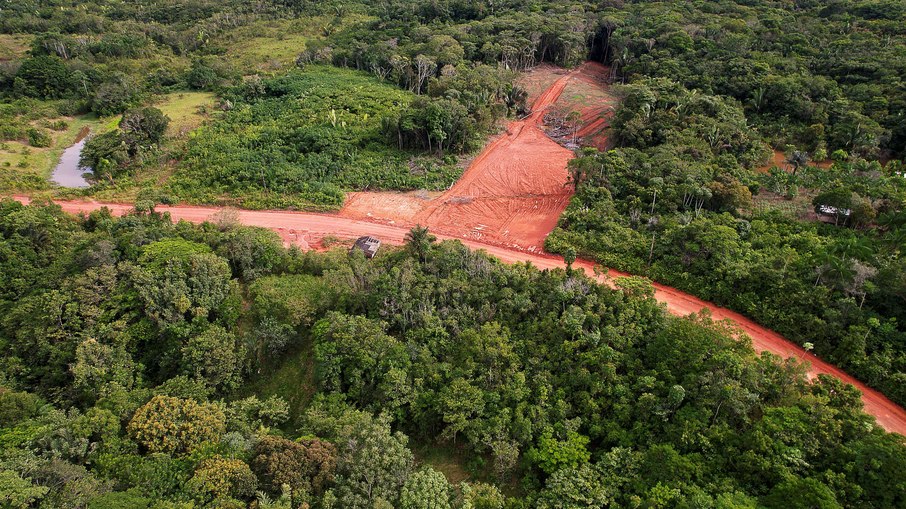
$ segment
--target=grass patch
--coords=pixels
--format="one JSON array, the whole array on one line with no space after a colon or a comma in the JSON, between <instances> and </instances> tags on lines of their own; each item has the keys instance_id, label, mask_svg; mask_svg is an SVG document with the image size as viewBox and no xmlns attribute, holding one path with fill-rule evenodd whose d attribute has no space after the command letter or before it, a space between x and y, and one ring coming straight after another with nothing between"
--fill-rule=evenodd
<instances>
[{"instance_id":1,"label":"grass patch","mask_svg":"<svg viewBox=\"0 0 906 509\"><path fill-rule=\"evenodd\" d=\"M228 52L227 57L237 68L251 70L273 70L293 65L297 56L305 50L307 41L311 39L307 35L295 34L278 37L256 37L249 40L240 47L233 48Z\"/></svg>"},{"instance_id":2,"label":"grass patch","mask_svg":"<svg viewBox=\"0 0 906 509\"><path fill-rule=\"evenodd\" d=\"M297 56L304 50L309 41L323 38L324 29L334 23L332 17L322 16L311 17L311 18L287 20L273 20L261 21L240 27L221 36L217 41L218 45L227 48L225 56L232 67L247 73L253 73L261 71L270 71L294 65ZM347 25L351 21L344 20L341 26Z\"/></svg>"},{"instance_id":3,"label":"grass patch","mask_svg":"<svg viewBox=\"0 0 906 509\"><path fill-rule=\"evenodd\" d=\"M466 466L468 459L461 451L448 444L420 443L413 443L412 448L417 464L422 465L427 465L440 472L444 475L451 484L458 484L463 481L468 481L473 480L473 476L468 472Z\"/></svg>"},{"instance_id":4,"label":"grass patch","mask_svg":"<svg viewBox=\"0 0 906 509\"><path fill-rule=\"evenodd\" d=\"M271 71L293 66L300 53L304 51L310 41L323 39L325 35L371 18L355 13L348 13L340 19L329 16L318 16L301 19L281 20L265 20L239 27L220 36L215 45L226 48L225 57L232 67L248 74L264 71Z\"/></svg>"},{"instance_id":5,"label":"grass patch","mask_svg":"<svg viewBox=\"0 0 906 509\"><path fill-rule=\"evenodd\" d=\"M199 127L208 116L208 112L215 102L216 97L213 93L192 91L178 92L165 95L154 105L170 118L170 122L167 132L167 137L183 137L193 130Z\"/></svg>"},{"instance_id":6,"label":"grass patch","mask_svg":"<svg viewBox=\"0 0 906 509\"><path fill-rule=\"evenodd\" d=\"M310 66L303 71L295 70L263 82L263 94L248 97L236 92L227 95L235 107L196 131L188 142L184 158L171 181L173 192L181 199L196 203L226 203L247 208L290 208L312 210L332 210L342 206L345 190L381 190L444 189L461 171L454 163L435 158L417 166L411 165L419 152L399 149L382 132L382 118L403 111L416 96L361 72L324 66Z\"/></svg>"},{"instance_id":7,"label":"grass patch","mask_svg":"<svg viewBox=\"0 0 906 509\"><path fill-rule=\"evenodd\" d=\"M0 34L0 62L19 59L25 55L30 46L33 36L29 35L15 34Z\"/></svg>"}]
</instances>

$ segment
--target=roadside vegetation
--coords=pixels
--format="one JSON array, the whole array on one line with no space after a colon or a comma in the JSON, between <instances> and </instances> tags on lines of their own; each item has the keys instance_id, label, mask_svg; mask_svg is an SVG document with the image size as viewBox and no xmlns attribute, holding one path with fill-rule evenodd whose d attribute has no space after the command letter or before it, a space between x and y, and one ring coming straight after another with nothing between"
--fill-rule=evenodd
<instances>
[{"instance_id":1,"label":"roadside vegetation","mask_svg":"<svg viewBox=\"0 0 906 509\"><path fill-rule=\"evenodd\" d=\"M133 200L136 212L119 220L103 212L76 219L39 200L31 206L0 200L0 506L20 508L485 508L897 508L906 506L906 447L902 436L886 433L862 412L858 391L831 378L805 379L805 367L753 351L733 330L704 316L670 317L653 299L649 277L745 313L906 405L906 120L906 6L898 0L821 1L413 0L145 0L18 0L0 7L0 193ZM341 249L326 253L287 251L275 233L238 226L228 215L198 227L154 213L155 204L183 202L326 211L338 208L349 190L445 190L501 120L528 114L527 91L517 85L518 73L541 63L571 68L588 59L606 64L619 104L608 121L606 150L583 148L569 165L574 198L544 247L574 261L578 255L636 274L609 290L573 271L502 265L455 242L436 244L428 231L416 227L404 249L383 249L373 261ZM87 127L92 132L81 158L96 172L85 190L54 189L46 180L58 156ZM784 153L780 167L765 167L775 153Z\"/></svg>"},{"instance_id":2,"label":"roadside vegetation","mask_svg":"<svg viewBox=\"0 0 906 509\"><path fill-rule=\"evenodd\" d=\"M720 17L711 22L738 28L734 32L676 31L669 25L656 26L658 17L637 18L628 33L617 28L613 36L626 44L625 56L612 63L616 78L630 83L617 91L623 99L610 127L611 152L586 151L570 164L577 195L546 244L554 253L572 250L612 267L643 275L736 310L765 324L880 390L899 403L906 404L906 331L902 305L906 296L903 233L906 198L901 158L906 148L901 130L904 100L893 76L902 70L903 38L892 30L891 20L904 20L904 10L889 3L817 6L812 14L720 8L720 12L757 23L748 29ZM789 15L804 38L791 46L789 38L769 38L770 24ZM785 152L782 166L759 171L769 153L765 141ZM683 19L703 21L712 18L702 9L683 8ZM860 27L839 40L829 29L845 22ZM639 45L645 35L653 37L650 49ZM867 65L866 55L877 50L879 57ZM650 6L644 12L657 13L662 7ZM894 158L882 166L877 157ZM828 53L846 47L846 53Z\"/></svg>"},{"instance_id":3,"label":"roadside vegetation","mask_svg":"<svg viewBox=\"0 0 906 509\"><path fill-rule=\"evenodd\" d=\"M313 507L488 508L552 507L899 507L906 498L901 485L906 449L900 436L887 434L862 412L858 392L827 376L808 383L802 367L767 354L758 355L730 329L703 316L671 317L653 300L651 284L640 278L619 279L617 290L601 286L572 270L541 271L526 265L504 265L457 242L435 243L429 231L413 229L404 248L385 248L373 261L344 249L322 253L284 249L275 233L236 225L225 216L205 225L172 224L167 217L148 211L117 219L102 211L80 218L65 215L56 205L0 203L0 302L3 361L0 367L0 500L14 507Z\"/></svg>"},{"instance_id":4,"label":"roadside vegetation","mask_svg":"<svg viewBox=\"0 0 906 509\"><path fill-rule=\"evenodd\" d=\"M242 86L225 94L231 106L216 121L194 133L183 154L173 184L175 194L197 202L213 202L223 195L232 196L236 203L251 208L338 208L344 198L343 189L382 189L445 188L458 176L456 165L433 159L414 160L417 154L388 145L381 123L387 115L399 116L410 107L415 96L388 85L379 83L372 77L352 71L316 67L265 80L249 80Z\"/></svg>"},{"instance_id":5,"label":"roadside vegetation","mask_svg":"<svg viewBox=\"0 0 906 509\"><path fill-rule=\"evenodd\" d=\"M1 112L9 123L0 134L12 152L33 132L45 136L46 124L61 116L92 114L114 124L123 112L152 105L161 107L170 119L196 116L201 106L208 126L199 129L201 122L175 123L166 137L140 153L106 158L112 168L102 168L90 189L78 192L108 199L131 199L145 192L160 192L171 200L262 207L326 210L338 208L347 190L437 190L449 187L462 171L457 156L480 148L486 134L495 130L498 119L525 111L525 95L514 83L516 72L464 59L462 47L450 37L435 39L395 67L359 73L331 66L329 40L375 18L357 9L329 6L246 5L241 2L201 3L176 15L168 14L161 1L148 10L120 5L71 12L76 21L63 19L62 11L27 5L12 7L0 31L35 33L28 51L13 51L0 66L0 93L10 99L10 108ZM2 189L12 191L47 190L48 158L33 164L10 161ZM69 140L58 140L60 151ZM110 142L106 154L114 156Z\"/></svg>"}]
</instances>

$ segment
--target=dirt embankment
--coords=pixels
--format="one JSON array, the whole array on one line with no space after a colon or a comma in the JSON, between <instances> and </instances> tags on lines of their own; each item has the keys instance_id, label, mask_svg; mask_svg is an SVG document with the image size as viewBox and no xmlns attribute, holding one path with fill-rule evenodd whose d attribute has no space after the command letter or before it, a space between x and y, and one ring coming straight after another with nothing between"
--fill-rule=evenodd
<instances>
[{"instance_id":1,"label":"dirt embankment","mask_svg":"<svg viewBox=\"0 0 906 509\"><path fill-rule=\"evenodd\" d=\"M541 251L546 236L553 228L569 200L567 164L574 154L548 138L542 130L542 123L545 112L559 97L574 73L569 73L557 80L534 101L531 114L525 118L511 122L503 135L493 140L473 162L455 185L413 218L416 223L427 225L436 231L459 237L490 242L533 251Z\"/></svg>"},{"instance_id":2,"label":"dirt embankment","mask_svg":"<svg viewBox=\"0 0 906 509\"><path fill-rule=\"evenodd\" d=\"M828 374L857 387L862 393L866 412L875 417L879 425L889 431L906 435L906 411L875 390L871 389L839 369L821 360L774 332L737 313L717 306L675 289L655 283L655 297L671 314L683 316L708 309L714 319L731 321L752 340L754 348L758 351L768 351L784 358L793 357L810 364L809 376ZM325 237L354 238L364 235L375 235L388 244L398 245L404 243L409 228L344 218L334 215L279 211L253 211L241 210L236 213L241 224L269 228L279 233L286 243L298 245L304 249L320 247L320 241ZM541 269L565 267L562 258L549 255L532 253L466 239L459 239L472 249L482 249L506 263L528 262ZM174 221L183 220L199 223L217 216L223 209L215 207L161 206L156 210L169 213ZM60 201L59 205L68 213L86 213L107 207L116 215L123 215L133 210L130 204ZM616 271L609 271L605 276L594 276L593 263L580 260L573 266L604 283L612 284L614 278L626 275ZM442 239L460 238L441 233L437 236ZM30 201L28 197L14 197L25 204Z\"/></svg>"},{"instance_id":3,"label":"dirt embankment","mask_svg":"<svg viewBox=\"0 0 906 509\"><path fill-rule=\"evenodd\" d=\"M556 128L548 130L548 134L557 137L559 142L571 145L593 146L601 150L607 149L607 129L610 124L610 118L615 111L617 104L616 98L611 94L608 82L610 71L609 67L590 61L578 69L563 91L559 100L553 104L548 115L552 124L557 124ZM579 119L572 119L570 114L577 114Z\"/></svg>"}]
</instances>

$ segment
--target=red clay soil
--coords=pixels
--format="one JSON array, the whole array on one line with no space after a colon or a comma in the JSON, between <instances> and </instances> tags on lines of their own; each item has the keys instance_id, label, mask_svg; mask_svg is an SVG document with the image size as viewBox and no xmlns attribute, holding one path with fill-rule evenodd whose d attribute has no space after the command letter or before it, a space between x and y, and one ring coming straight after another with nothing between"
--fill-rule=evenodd
<instances>
[{"instance_id":1,"label":"red clay soil","mask_svg":"<svg viewBox=\"0 0 906 509\"><path fill-rule=\"evenodd\" d=\"M775 149L771 158L768 164L757 168L758 172L767 174L775 166L785 171L789 171L792 167L787 161L787 157L783 151ZM808 161L809 165L824 169L832 167L833 161L829 159L821 161Z\"/></svg>"},{"instance_id":2,"label":"red clay soil","mask_svg":"<svg viewBox=\"0 0 906 509\"><path fill-rule=\"evenodd\" d=\"M407 224L412 223L412 219L427 205L429 201L435 199L443 193L437 192L416 191L407 193L389 192L355 192L347 193L341 214L345 217L383 222L390 224Z\"/></svg>"},{"instance_id":3,"label":"red clay soil","mask_svg":"<svg viewBox=\"0 0 906 509\"><path fill-rule=\"evenodd\" d=\"M525 118L511 122L503 135L492 141L474 161L453 187L415 216L413 221L430 227L434 231L460 238L472 239L534 251L542 250L545 238L556 225L558 219L568 204L571 193L568 183L567 164L574 154L547 137L541 128L545 112L560 96L575 71L563 76L556 81L534 101L531 114Z\"/></svg>"},{"instance_id":4,"label":"red clay soil","mask_svg":"<svg viewBox=\"0 0 906 509\"><path fill-rule=\"evenodd\" d=\"M426 225L435 232L462 239L469 239L532 252L541 252L546 237L556 225L559 217L568 205L572 190L568 183L567 162L574 157L573 153L549 138L543 130L543 118L551 108L565 111L578 110L589 125L582 129L582 136L603 143L606 139L602 134L607 125L606 118L611 110L612 97L606 91L605 80L610 70L599 63L589 62L569 72L545 64L524 74L519 82L528 89L533 100L531 115L509 123L504 133L494 138L472 162L452 188L429 199L416 193L350 193L339 214L344 217L402 226Z\"/></svg>"},{"instance_id":5,"label":"red clay soil","mask_svg":"<svg viewBox=\"0 0 906 509\"><path fill-rule=\"evenodd\" d=\"M607 149L607 141L606 130L609 126L610 117L615 110L616 100L611 94L607 85L610 74L610 68L596 62L588 62L576 70L563 92L561 97L551 108L559 115L564 117L574 110L580 114L582 128L578 130L576 136L582 141L582 145L595 147L601 150Z\"/></svg>"},{"instance_id":6,"label":"red clay soil","mask_svg":"<svg viewBox=\"0 0 906 509\"><path fill-rule=\"evenodd\" d=\"M752 339L753 348L758 351L768 351L784 358L793 357L810 364L809 377L827 373L861 390L866 413L875 417L879 425L889 431L906 435L906 411L875 390L869 388L848 374L808 353L776 333L735 312L722 308L675 289L655 283L655 299L665 304L667 311L675 315L684 316L707 309L715 320L729 320ZM286 243L300 246L305 249L318 247L325 235L348 239L366 235L376 236L388 244L397 245L404 243L408 228L345 218L333 215L280 211L253 211L241 210L236 213L241 224L269 228L279 233ZM527 262L538 268L545 269L565 267L562 258L549 255L530 253L501 246L460 239L464 244L473 249L481 249L507 263ZM198 223L211 219L224 210L216 207L160 206L155 210L169 213L173 220L183 220ZM116 215L124 215L132 210L132 205L90 202L58 201L59 205L68 213L86 213L107 207ZM593 263L580 260L573 265L593 277ZM612 284L614 278L626 275L616 271L609 271L607 275L598 277L601 282ZM460 238L440 233L438 237L442 239ZM16 196L17 201L28 203L30 198Z\"/></svg>"}]
</instances>

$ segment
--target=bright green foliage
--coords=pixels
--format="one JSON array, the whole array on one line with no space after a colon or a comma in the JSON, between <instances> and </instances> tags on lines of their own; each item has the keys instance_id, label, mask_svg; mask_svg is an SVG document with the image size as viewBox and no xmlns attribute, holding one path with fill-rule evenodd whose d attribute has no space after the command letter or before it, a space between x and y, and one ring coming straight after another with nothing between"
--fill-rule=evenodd
<instances>
[{"instance_id":1,"label":"bright green foliage","mask_svg":"<svg viewBox=\"0 0 906 509\"><path fill-rule=\"evenodd\" d=\"M135 365L131 357L122 345L105 345L94 339L89 338L76 347L75 356L75 362L70 368L74 377L74 387L90 394L97 394L107 383L114 383L127 389L132 387L134 382Z\"/></svg>"},{"instance_id":2,"label":"bright green foliage","mask_svg":"<svg viewBox=\"0 0 906 509\"><path fill-rule=\"evenodd\" d=\"M212 249L206 245L181 239L168 239L152 243L143 247L141 256L139 260L142 265L150 269L162 272L166 270L167 265L171 261L181 265L187 264L192 255L210 253Z\"/></svg>"},{"instance_id":3,"label":"bright green foliage","mask_svg":"<svg viewBox=\"0 0 906 509\"><path fill-rule=\"evenodd\" d=\"M761 185L776 192L803 186L814 190L814 211L828 205L836 210L825 216L831 225L797 221L774 212L746 210L745 206L728 212L727 174L673 151L674 144L642 149L627 148L600 153L589 152L574 164L585 172L574 202L565 213L558 228L547 239L547 249L564 252L571 247L613 268L642 274L742 312L801 343L813 343L815 354L841 365L900 402L906 397L899 382L905 350L899 346L904 335L902 309L892 305L902 293L902 265L897 248L902 224L898 205L883 214L877 204L902 202L901 176L883 174L878 164L861 161L837 163L828 170L804 166L795 176L778 170L753 182L754 175L736 167L733 178L756 189ZM688 126L662 127L672 133ZM879 228L864 229L875 221ZM877 173L872 177L858 169ZM722 155L713 161L721 165Z\"/></svg>"},{"instance_id":4,"label":"bright green foliage","mask_svg":"<svg viewBox=\"0 0 906 509\"><path fill-rule=\"evenodd\" d=\"M381 118L405 109L412 99L410 95L356 72L318 67L263 80L264 96L231 95L235 107L214 123L198 131L189 144L185 160L175 178L174 188L180 195L193 200L210 201L227 192L248 207L337 208L344 198L341 189L387 189L442 188L450 184L452 170L431 164L419 171L411 171L408 164L411 154L387 145L381 132Z\"/></svg>"},{"instance_id":5,"label":"bright green foliage","mask_svg":"<svg viewBox=\"0 0 906 509\"><path fill-rule=\"evenodd\" d=\"M152 505L152 500L135 493L127 492L111 492L92 499L88 505L88 509L148 509Z\"/></svg>"},{"instance_id":6,"label":"bright green foliage","mask_svg":"<svg viewBox=\"0 0 906 509\"><path fill-rule=\"evenodd\" d=\"M0 391L0 471L27 494L42 495L47 506L154 503L182 509L188 503L236 507L286 494L293 507L398 507L430 500L414 493L446 486L436 473L415 474L407 433L422 446L455 449L454 458L476 477L523 485L519 495L505 500L497 487L465 485L452 507L500 509L506 504L527 507L752 507L788 497L791 485L804 503L879 508L903 506L904 439L882 432L862 411L858 391L826 376L807 383L802 366L757 354L729 328L701 316L681 318L667 315L640 279L637 291L596 285L581 273L500 264L455 242L427 243L424 249L392 249L372 261L338 252L303 254L265 245L277 261L250 285L218 254L233 230L209 225L173 224L156 214L70 218L51 207L0 202L0 340L2 376L18 391ZM275 323L294 342L294 355L256 365L237 345L256 340ZM168 315L141 294L164 284L186 289L206 312ZM299 375L282 383L287 394L315 390L320 376L320 394L288 402L251 391L284 367ZM838 259L863 260L867 251L859 241L839 241L831 248ZM847 349L888 325L876 319L846 333ZM236 397L216 402L212 385L226 391L238 379L222 366L246 366ZM425 464L456 476L461 465L443 465L426 455ZM264 495L250 495L248 467ZM753 220L748 235L763 235L764 226ZM250 234L244 245L256 253L257 237ZM230 462L210 469L205 460ZM742 240L744 230L725 224ZM336 299L316 297L323 288ZM708 241L726 248L726 238Z\"/></svg>"},{"instance_id":7,"label":"bright green foliage","mask_svg":"<svg viewBox=\"0 0 906 509\"><path fill-rule=\"evenodd\" d=\"M267 275L279 268L284 258L283 242L276 232L259 228L252 228L240 226L234 226L227 231L217 247L217 253L228 260L235 276L247 281L251 281L259 277Z\"/></svg>"},{"instance_id":8,"label":"bright green foliage","mask_svg":"<svg viewBox=\"0 0 906 509\"><path fill-rule=\"evenodd\" d=\"M182 349L182 363L184 371L195 378L204 380L209 386L218 390L227 391L238 387L242 379L243 362L245 358L245 348L241 341L233 334L218 325L211 325L207 330L189 339Z\"/></svg>"},{"instance_id":9,"label":"bright green foliage","mask_svg":"<svg viewBox=\"0 0 906 509\"><path fill-rule=\"evenodd\" d=\"M763 500L766 507L773 509L787 508L794 509L837 509L842 507L836 500L832 490L816 479L807 479L798 479L784 482L775 487Z\"/></svg>"},{"instance_id":10,"label":"bright green foliage","mask_svg":"<svg viewBox=\"0 0 906 509\"><path fill-rule=\"evenodd\" d=\"M287 402L276 396L271 396L263 400L254 395L246 398L233 401L232 400L225 410L228 429L238 431L245 434L261 431L263 429L273 428L283 424L289 419L289 406Z\"/></svg>"},{"instance_id":11,"label":"bright green foliage","mask_svg":"<svg viewBox=\"0 0 906 509\"><path fill-rule=\"evenodd\" d=\"M388 419L369 419L353 429L346 430L343 437L338 442L340 458L337 469L337 495L342 507L357 509L369 509L379 500L392 504L400 497L400 491L406 483L412 471L413 457L407 446L408 439L401 433L391 431Z\"/></svg>"},{"instance_id":12,"label":"bright green foliage","mask_svg":"<svg viewBox=\"0 0 906 509\"><path fill-rule=\"evenodd\" d=\"M209 247L179 240L151 244L145 248L141 260L143 266L132 271L131 277L149 316L162 326L170 325L219 313L229 314L229 297L234 290L229 265L223 258L208 252Z\"/></svg>"},{"instance_id":13,"label":"bright green foliage","mask_svg":"<svg viewBox=\"0 0 906 509\"><path fill-rule=\"evenodd\" d=\"M189 452L205 443L218 441L224 430L224 414L216 405L200 404L195 401L164 396L156 396L136 411L129 424L128 433L149 452L161 452L169 454L181 454Z\"/></svg>"},{"instance_id":14,"label":"bright green foliage","mask_svg":"<svg viewBox=\"0 0 906 509\"><path fill-rule=\"evenodd\" d=\"M54 56L39 55L23 60L15 76L13 88L17 94L33 97L48 99L64 97L72 91L73 87L71 76L62 59Z\"/></svg>"},{"instance_id":15,"label":"bright green foliage","mask_svg":"<svg viewBox=\"0 0 906 509\"><path fill-rule=\"evenodd\" d=\"M40 148L49 147L52 143L52 139L46 131L42 129L30 128L28 131L28 139L31 146Z\"/></svg>"},{"instance_id":16,"label":"bright green foliage","mask_svg":"<svg viewBox=\"0 0 906 509\"><path fill-rule=\"evenodd\" d=\"M80 154L79 167L92 169L91 178L96 181L108 180L112 182L127 172L129 159L128 147L119 131L115 130L103 134L92 136L86 142Z\"/></svg>"},{"instance_id":17,"label":"bright green foliage","mask_svg":"<svg viewBox=\"0 0 906 509\"><path fill-rule=\"evenodd\" d=\"M25 392L20 392L11 390L5 387L0 386L0 427L6 427L13 426L24 420L36 416L41 406L41 399L35 395Z\"/></svg>"},{"instance_id":18,"label":"bright green foliage","mask_svg":"<svg viewBox=\"0 0 906 509\"><path fill-rule=\"evenodd\" d=\"M342 392L361 405L369 405L376 409L383 408L394 409L407 402L411 391L406 374L410 361L406 353L404 345L384 332L386 325L360 316L348 316L332 313L314 325L315 351L322 389L329 392Z\"/></svg>"},{"instance_id":19,"label":"bright green foliage","mask_svg":"<svg viewBox=\"0 0 906 509\"><path fill-rule=\"evenodd\" d=\"M455 442L458 434L469 430L474 423L474 419L482 415L485 405L482 391L463 378L455 378L439 395L438 406L445 425L444 434L449 437Z\"/></svg>"},{"instance_id":20,"label":"bright green foliage","mask_svg":"<svg viewBox=\"0 0 906 509\"><path fill-rule=\"evenodd\" d=\"M597 507L605 507L613 503L613 496L603 483L601 473L593 465L583 464L578 467L573 467L557 470L547 481L544 489L541 493L538 507L544 509L552 508L575 509L581 509Z\"/></svg>"},{"instance_id":21,"label":"bright green foliage","mask_svg":"<svg viewBox=\"0 0 906 509\"><path fill-rule=\"evenodd\" d=\"M271 318L295 328L311 326L324 311L331 308L333 300L330 290L324 279L306 275L289 275L285 276L271 276L258 279L250 287L250 291L253 296L256 308L263 314L262 319Z\"/></svg>"},{"instance_id":22,"label":"bright green foliage","mask_svg":"<svg viewBox=\"0 0 906 509\"><path fill-rule=\"evenodd\" d=\"M0 470L0 502L5 507L9 507L15 509L24 509L29 507L34 503L41 499L49 490L47 487L35 485L30 480L21 478L16 472L9 470Z\"/></svg>"},{"instance_id":23,"label":"bright green foliage","mask_svg":"<svg viewBox=\"0 0 906 509\"><path fill-rule=\"evenodd\" d=\"M567 431L565 439L561 440L554 437L551 430L547 430L539 437L537 446L527 452L527 457L536 464L544 473L552 474L562 468L576 468L588 462L591 457L586 447L589 442L589 438L571 430Z\"/></svg>"},{"instance_id":24,"label":"bright green foliage","mask_svg":"<svg viewBox=\"0 0 906 509\"><path fill-rule=\"evenodd\" d=\"M430 468L425 468L412 474L402 488L398 505L399 509L452 509L450 501L452 488L442 473Z\"/></svg>"},{"instance_id":25,"label":"bright green foliage","mask_svg":"<svg viewBox=\"0 0 906 509\"><path fill-rule=\"evenodd\" d=\"M464 482L459 485L459 489L462 497L461 504L462 509L503 509L506 502L506 498L496 486L483 483L468 483Z\"/></svg>"}]
</instances>

